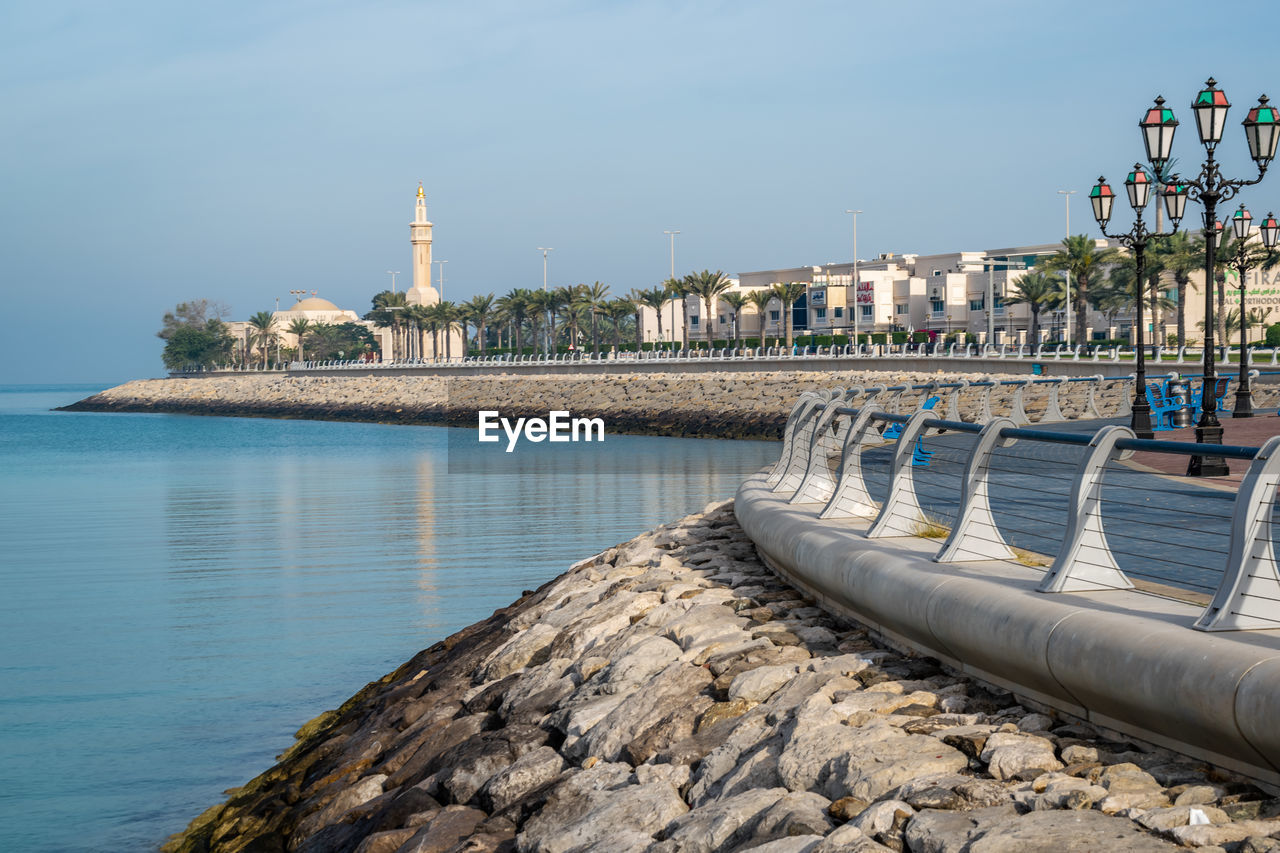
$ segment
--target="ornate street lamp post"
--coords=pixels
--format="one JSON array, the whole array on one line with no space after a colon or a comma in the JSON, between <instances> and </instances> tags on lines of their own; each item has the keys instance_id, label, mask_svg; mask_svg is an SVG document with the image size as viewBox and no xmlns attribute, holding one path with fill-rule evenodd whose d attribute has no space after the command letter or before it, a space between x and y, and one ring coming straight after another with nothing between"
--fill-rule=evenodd
<instances>
[{"instance_id":1,"label":"ornate street lamp post","mask_svg":"<svg viewBox=\"0 0 1280 853\"><path fill-rule=\"evenodd\" d=\"M1144 314L1143 309L1146 270L1145 259L1146 248L1152 239L1169 235L1147 231L1143 218L1143 212L1149 200L1152 182L1140 164L1135 164L1134 171L1127 176L1125 184L1130 203L1136 213L1136 220L1130 231L1117 234L1107 233L1106 227L1111 215L1115 194L1102 176L1089 194L1094 215L1104 236L1117 240L1134 252L1136 270L1134 340L1136 355L1135 386L1131 417L1131 428L1138 438L1154 438L1145 374ZM1175 187L1173 192L1166 190L1163 194L1168 215L1175 233L1185 209L1186 189L1179 193Z\"/></svg>"},{"instance_id":2,"label":"ornate street lamp post","mask_svg":"<svg viewBox=\"0 0 1280 853\"><path fill-rule=\"evenodd\" d=\"M1226 264L1237 272L1240 306L1240 347L1238 383L1233 411L1233 418L1253 417L1253 412L1248 368L1247 343L1247 326L1245 300L1247 273L1265 259L1255 248L1245 245L1250 233L1252 216L1242 203L1232 218L1233 233L1236 239L1235 252ZM1275 248L1280 232L1280 227L1270 212L1259 229L1263 244L1268 254Z\"/></svg>"},{"instance_id":3,"label":"ornate street lamp post","mask_svg":"<svg viewBox=\"0 0 1280 853\"><path fill-rule=\"evenodd\" d=\"M1211 77L1191 105L1196 117L1199 136L1207 156L1198 176L1192 179L1175 176L1168 178L1169 183L1187 187L1190 198L1204 206L1205 250L1205 328L1202 409L1196 428L1196 442L1222 445L1223 430L1217 416L1215 358L1213 334L1213 299L1216 244L1216 204L1230 200L1242 187L1260 183L1275 153L1280 134L1280 116L1264 94L1243 123L1251 155L1258 168L1258 177L1252 180L1230 180L1222 175L1214 155L1223 134L1230 103ZM1178 123L1171 109L1165 108L1163 98L1158 97L1140 122L1148 159L1155 174L1164 175L1170 161L1173 137ZM1188 476L1224 476L1229 472L1224 458L1211 456L1192 456L1188 470Z\"/></svg>"}]
</instances>

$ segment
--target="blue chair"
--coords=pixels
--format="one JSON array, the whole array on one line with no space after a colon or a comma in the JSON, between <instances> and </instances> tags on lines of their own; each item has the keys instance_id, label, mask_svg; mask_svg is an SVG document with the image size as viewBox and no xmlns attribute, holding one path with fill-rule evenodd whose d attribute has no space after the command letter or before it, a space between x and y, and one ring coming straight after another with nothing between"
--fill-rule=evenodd
<instances>
[{"instance_id":1,"label":"blue chair","mask_svg":"<svg viewBox=\"0 0 1280 853\"><path fill-rule=\"evenodd\" d=\"M918 436L913 447L912 466L928 466L933 455L933 451L927 450L923 447L922 436ZM896 439L901 436L904 424L892 423L881 433L884 438ZM922 410L932 410L941 398L937 396L930 396L922 406Z\"/></svg>"}]
</instances>

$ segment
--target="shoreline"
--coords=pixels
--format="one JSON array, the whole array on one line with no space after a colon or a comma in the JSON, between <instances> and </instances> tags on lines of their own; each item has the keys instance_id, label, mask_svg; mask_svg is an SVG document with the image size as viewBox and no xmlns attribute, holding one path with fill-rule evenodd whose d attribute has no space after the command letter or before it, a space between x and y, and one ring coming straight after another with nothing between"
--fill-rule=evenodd
<instances>
[{"instance_id":1,"label":"shoreline","mask_svg":"<svg viewBox=\"0 0 1280 853\"><path fill-rule=\"evenodd\" d=\"M845 387L987 379L988 374L854 371L786 371L726 372L710 370L699 373L667 375L603 374L456 377L416 376L345 377L269 375L138 380L111 388L60 409L66 411L155 413L439 425L475 428L480 409L498 410L506 417L546 417L551 410L565 410L578 417L603 418L607 432L696 438L779 439L795 399L803 392ZM1062 388L1061 405L1069 415L1079 416L1085 409L1084 392L1074 385ZM1026 393L1025 408L1034 418L1049 404L1049 387L1036 385ZM981 391L974 389L960 393L960 409L971 419L981 412ZM1120 410L1119 382L1098 394L1097 406L1108 413ZM1013 391L1003 387L991 395L994 411L1009 411ZM903 394L896 404L907 412L918 406L927 394L918 391Z\"/></svg>"},{"instance_id":2,"label":"shoreline","mask_svg":"<svg viewBox=\"0 0 1280 853\"><path fill-rule=\"evenodd\" d=\"M880 644L863 626L833 618L765 568L728 502L645 533L585 560L517 601L425 650L342 705L304 725L278 763L207 810L162 848L170 853L218 851L531 853L725 851L804 853L961 850L976 842L985 850L1174 850L1184 846L1269 850L1280 830L1280 803L1239 777L1192 759L1113 736L945 668Z\"/></svg>"}]
</instances>

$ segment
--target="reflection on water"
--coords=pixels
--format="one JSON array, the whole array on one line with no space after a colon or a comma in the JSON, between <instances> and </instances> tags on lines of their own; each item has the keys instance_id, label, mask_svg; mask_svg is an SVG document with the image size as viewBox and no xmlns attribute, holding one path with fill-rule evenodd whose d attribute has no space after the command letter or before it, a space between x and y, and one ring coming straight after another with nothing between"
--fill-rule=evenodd
<instances>
[{"instance_id":1,"label":"reflection on water","mask_svg":"<svg viewBox=\"0 0 1280 853\"><path fill-rule=\"evenodd\" d=\"M446 468L456 460L444 429L332 423L137 415L50 414L45 409L90 393L0 393L0 577L8 594L0 598L0 850L116 850L152 847L235 786L268 766L303 721L331 707L437 639L492 612L584 556L730 495L742 479L776 456L778 444L609 436L601 453L565 453L563 444L474 462L484 474Z\"/></svg>"}]
</instances>

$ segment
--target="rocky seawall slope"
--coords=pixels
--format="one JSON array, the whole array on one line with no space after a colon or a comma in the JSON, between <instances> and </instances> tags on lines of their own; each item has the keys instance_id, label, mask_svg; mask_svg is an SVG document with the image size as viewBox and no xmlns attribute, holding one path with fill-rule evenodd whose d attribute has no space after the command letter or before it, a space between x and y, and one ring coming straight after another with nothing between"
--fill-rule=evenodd
<instances>
[{"instance_id":1,"label":"rocky seawall slope","mask_svg":"<svg viewBox=\"0 0 1280 853\"><path fill-rule=\"evenodd\" d=\"M878 644L862 627L835 621L763 566L727 504L661 527L591 558L510 606L426 650L343 705L305 725L279 763L203 814L164 847L171 853L272 851L386 853L602 853L699 851L985 853L1051 851L1280 851L1280 802L1238 778L1169 752L1105 737L1090 726L1023 706L1016 697Z\"/></svg>"},{"instance_id":2,"label":"rocky seawall slope","mask_svg":"<svg viewBox=\"0 0 1280 853\"><path fill-rule=\"evenodd\" d=\"M551 410L567 410L575 416L604 418L607 432L735 438L778 438L794 400L802 391L836 387L1027 378L1023 376L856 371L819 372L791 371L729 373L710 370L706 373L649 375L642 374L501 376L482 377L394 376L321 377L256 374L179 379L138 380L96 394L66 408L73 411L153 412L435 424L474 427L480 409L496 409L507 417L546 417ZM1083 382L1063 385L1060 404L1068 417L1083 413L1086 402ZM1102 415L1119 412L1124 383L1108 383L1096 398ZM1028 388L1024 400L1029 415L1035 420L1048 404L1049 389L1044 385ZM969 389L960 398L962 413L971 418L979 413L981 392ZM992 394L992 408L998 414L1009 412L1013 392L1002 388ZM913 408L921 395L909 394L901 402Z\"/></svg>"}]
</instances>

